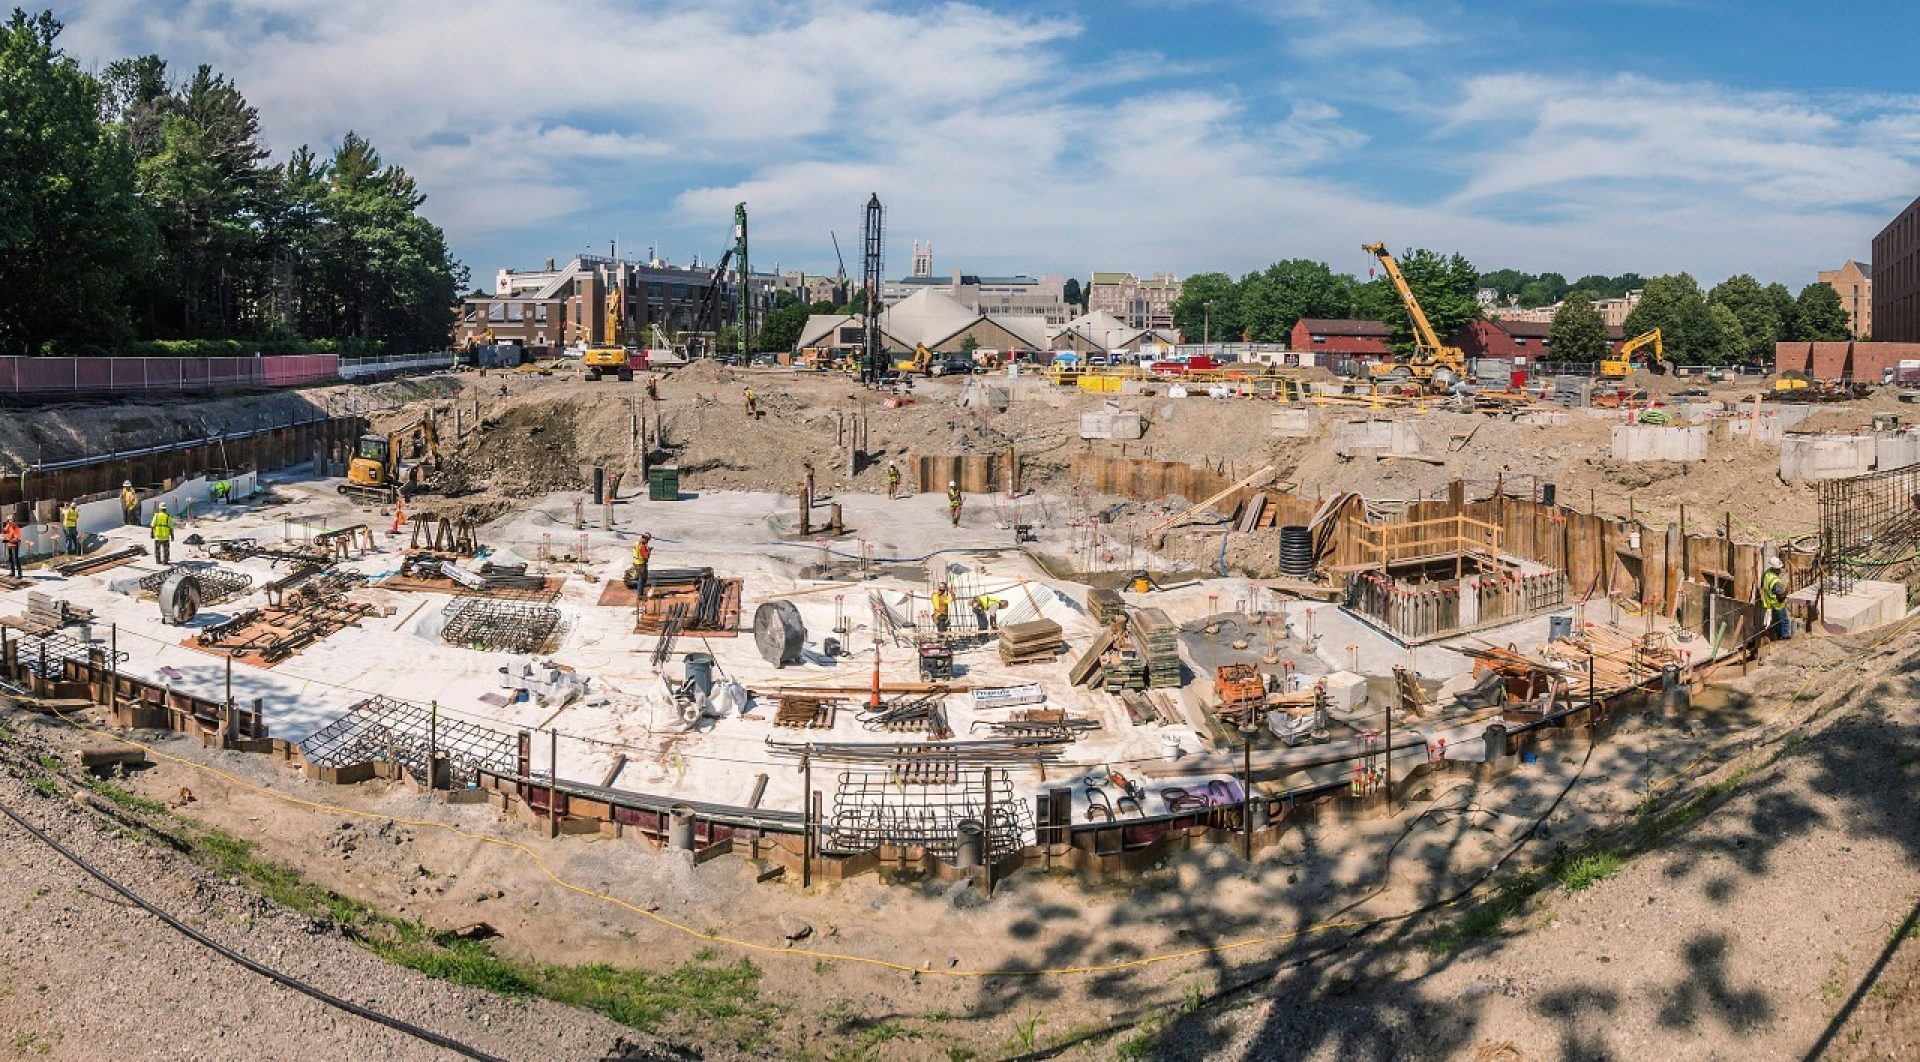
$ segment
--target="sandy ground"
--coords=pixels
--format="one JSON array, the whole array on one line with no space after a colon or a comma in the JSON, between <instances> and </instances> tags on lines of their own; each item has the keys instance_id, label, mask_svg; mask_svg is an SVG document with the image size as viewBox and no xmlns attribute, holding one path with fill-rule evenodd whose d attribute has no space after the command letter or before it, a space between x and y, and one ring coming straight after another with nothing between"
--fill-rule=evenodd
<instances>
[{"instance_id":1,"label":"sandy ground","mask_svg":"<svg viewBox=\"0 0 1920 1062\"><path fill-rule=\"evenodd\" d=\"M12 821L0 824L0 1017L0 1058L254 1059L271 1057L456 1058L461 1056L322 1003L249 971L169 928L53 852ZM277 906L159 846L134 842L123 825L62 783L46 794L27 785L22 775L47 777L30 762L40 743L28 732L0 742L0 802L145 899L248 957L331 993L504 1058L664 1057L673 1045L599 1017L537 1000L505 998L436 980L387 963L327 926Z\"/></svg>"},{"instance_id":2,"label":"sandy ground","mask_svg":"<svg viewBox=\"0 0 1920 1062\"><path fill-rule=\"evenodd\" d=\"M1914 755L1920 743L1910 671L1920 655L1905 644L1873 655L1836 640L1795 646L1675 727L1631 721L1593 752L1553 751L1496 785L1443 775L1413 794L1396 820L1296 830L1249 869L1229 847L1181 853L1141 878L1112 886L1020 873L988 901L962 886L864 877L803 892L792 882L755 883L753 866L730 856L696 869L641 842L583 838L548 839L486 807L442 807L397 786L320 787L262 757L209 753L174 739L156 746L183 761L219 766L233 781L167 760L126 783L159 800L189 786L198 799L181 812L260 843L263 857L295 863L319 883L437 927L483 919L500 929L503 953L548 961L604 961L658 970L713 949L760 963L773 1026L759 1051L834 1053L885 1025L884 1055L921 1058L959 1047L992 1057L1191 1007L1224 986L1279 970L1256 991L1196 1009L1146 1043L1166 1057L1448 1057L1512 1043L1521 1057L1770 1056L1805 1051L1859 988L1861 1000L1833 1041L1862 1058L1913 1045L1911 945L1870 984L1865 977L1915 898ZM1646 785L1671 776L1716 749L1680 788L1739 778L1721 803L1581 894L1548 887L1499 934L1438 953L1424 943L1452 914L1392 922L1355 940L1319 924L1406 912L1468 883L1548 816L1512 866L1546 862L1557 844L1610 843L1608 830L1631 829ZM429 822L524 844L562 878L626 901L628 908L558 889L523 853L466 839ZM1821 712L1797 742L1784 724L1752 736L1804 681L1814 692L1786 720ZM1090 973L978 979L972 971L1121 965L1144 957L1149 964ZM733 1050L726 1029L675 1028L671 1034ZM783 920L800 919L814 931L800 948L787 948ZM1138 1029L1073 1050L1105 1058ZM1255 945L1162 961L1155 956L1251 940ZM919 970L915 974L830 955L881 958ZM280 797L335 804L339 811L305 809Z\"/></svg>"}]
</instances>

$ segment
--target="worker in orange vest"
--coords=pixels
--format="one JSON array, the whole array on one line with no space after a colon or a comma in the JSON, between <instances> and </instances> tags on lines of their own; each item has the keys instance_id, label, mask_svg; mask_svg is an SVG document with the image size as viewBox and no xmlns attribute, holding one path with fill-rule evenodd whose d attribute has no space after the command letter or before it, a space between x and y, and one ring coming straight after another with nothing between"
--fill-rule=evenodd
<instances>
[{"instance_id":1,"label":"worker in orange vest","mask_svg":"<svg viewBox=\"0 0 1920 1062\"><path fill-rule=\"evenodd\" d=\"M22 529L12 516L9 516L0 530L0 542L4 543L6 551L9 575L16 579L22 578L22 569L20 555L22 540Z\"/></svg>"}]
</instances>

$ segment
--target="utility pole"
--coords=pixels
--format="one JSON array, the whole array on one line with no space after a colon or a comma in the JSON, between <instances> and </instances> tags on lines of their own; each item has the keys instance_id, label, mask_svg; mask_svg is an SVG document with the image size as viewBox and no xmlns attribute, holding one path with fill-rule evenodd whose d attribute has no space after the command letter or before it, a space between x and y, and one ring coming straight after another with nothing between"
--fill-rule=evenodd
<instances>
[{"instance_id":1,"label":"utility pole","mask_svg":"<svg viewBox=\"0 0 1920 1062\"><path fill-rule=\"evenodd\" d=\"M742 202L735 205L735 257L737 261L736 327L738 334L740 365L745 366L750 348L749 339L752 319L750 309L751 293L748 254L748 233L746 204Z\"/></svg>"}]
</instances>

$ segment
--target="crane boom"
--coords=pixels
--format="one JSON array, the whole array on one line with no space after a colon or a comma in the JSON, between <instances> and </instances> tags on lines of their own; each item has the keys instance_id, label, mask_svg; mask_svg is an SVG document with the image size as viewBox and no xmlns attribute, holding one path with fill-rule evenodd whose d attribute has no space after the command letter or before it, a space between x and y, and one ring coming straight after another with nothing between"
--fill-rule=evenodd
<instances>
[{"instance_id":1,"label":"crane boom","mask_svg":"<svg viewBox=\"0 0 1920 1062\"><path fill-rule=\"evenodd\" d=\"M1362 246L1364 250L1372 254L1380 261L1397 293L1408 312L1415 331L1416 347L1437 350L1441 345L1438 337L1413 292L1402 274L1396 261L1381 242Z\"/></svg>"}]
</instances>

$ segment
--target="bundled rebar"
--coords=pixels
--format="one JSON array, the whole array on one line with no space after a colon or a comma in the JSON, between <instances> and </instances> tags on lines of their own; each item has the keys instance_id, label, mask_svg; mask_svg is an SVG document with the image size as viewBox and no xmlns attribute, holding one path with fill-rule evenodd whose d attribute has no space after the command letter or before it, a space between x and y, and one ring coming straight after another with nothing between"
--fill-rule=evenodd
<instances>
[{"instance_id":1,"label":"bundled rebar","mask_svg":"<svg viewBox=\"0 0 1920 1062\"><path fill-rule=\"evenodd\" d=\"M504 601L478 596L463 596L450 603L447 622L442 632L443 640L450 644L484 650L525 654L536 652L545 646L560 626L561 614L556 608Z\"/></svg>"},{"instance_id":2,"label":"bundled rebar","mask_svg":"<svg viewBox=\"0 0 1920 1062\"><path fill-rule=\"evenodd\" d=\"M213 566L197 566L183 564L174 565L141 578L138 584L143 593L157 594L162 583L172 574L179 572L189 575L200 585L202 605L212 605L242 596L252 587L253 577L244 573L226 571Z\"/></svg>"}]
</instances>

